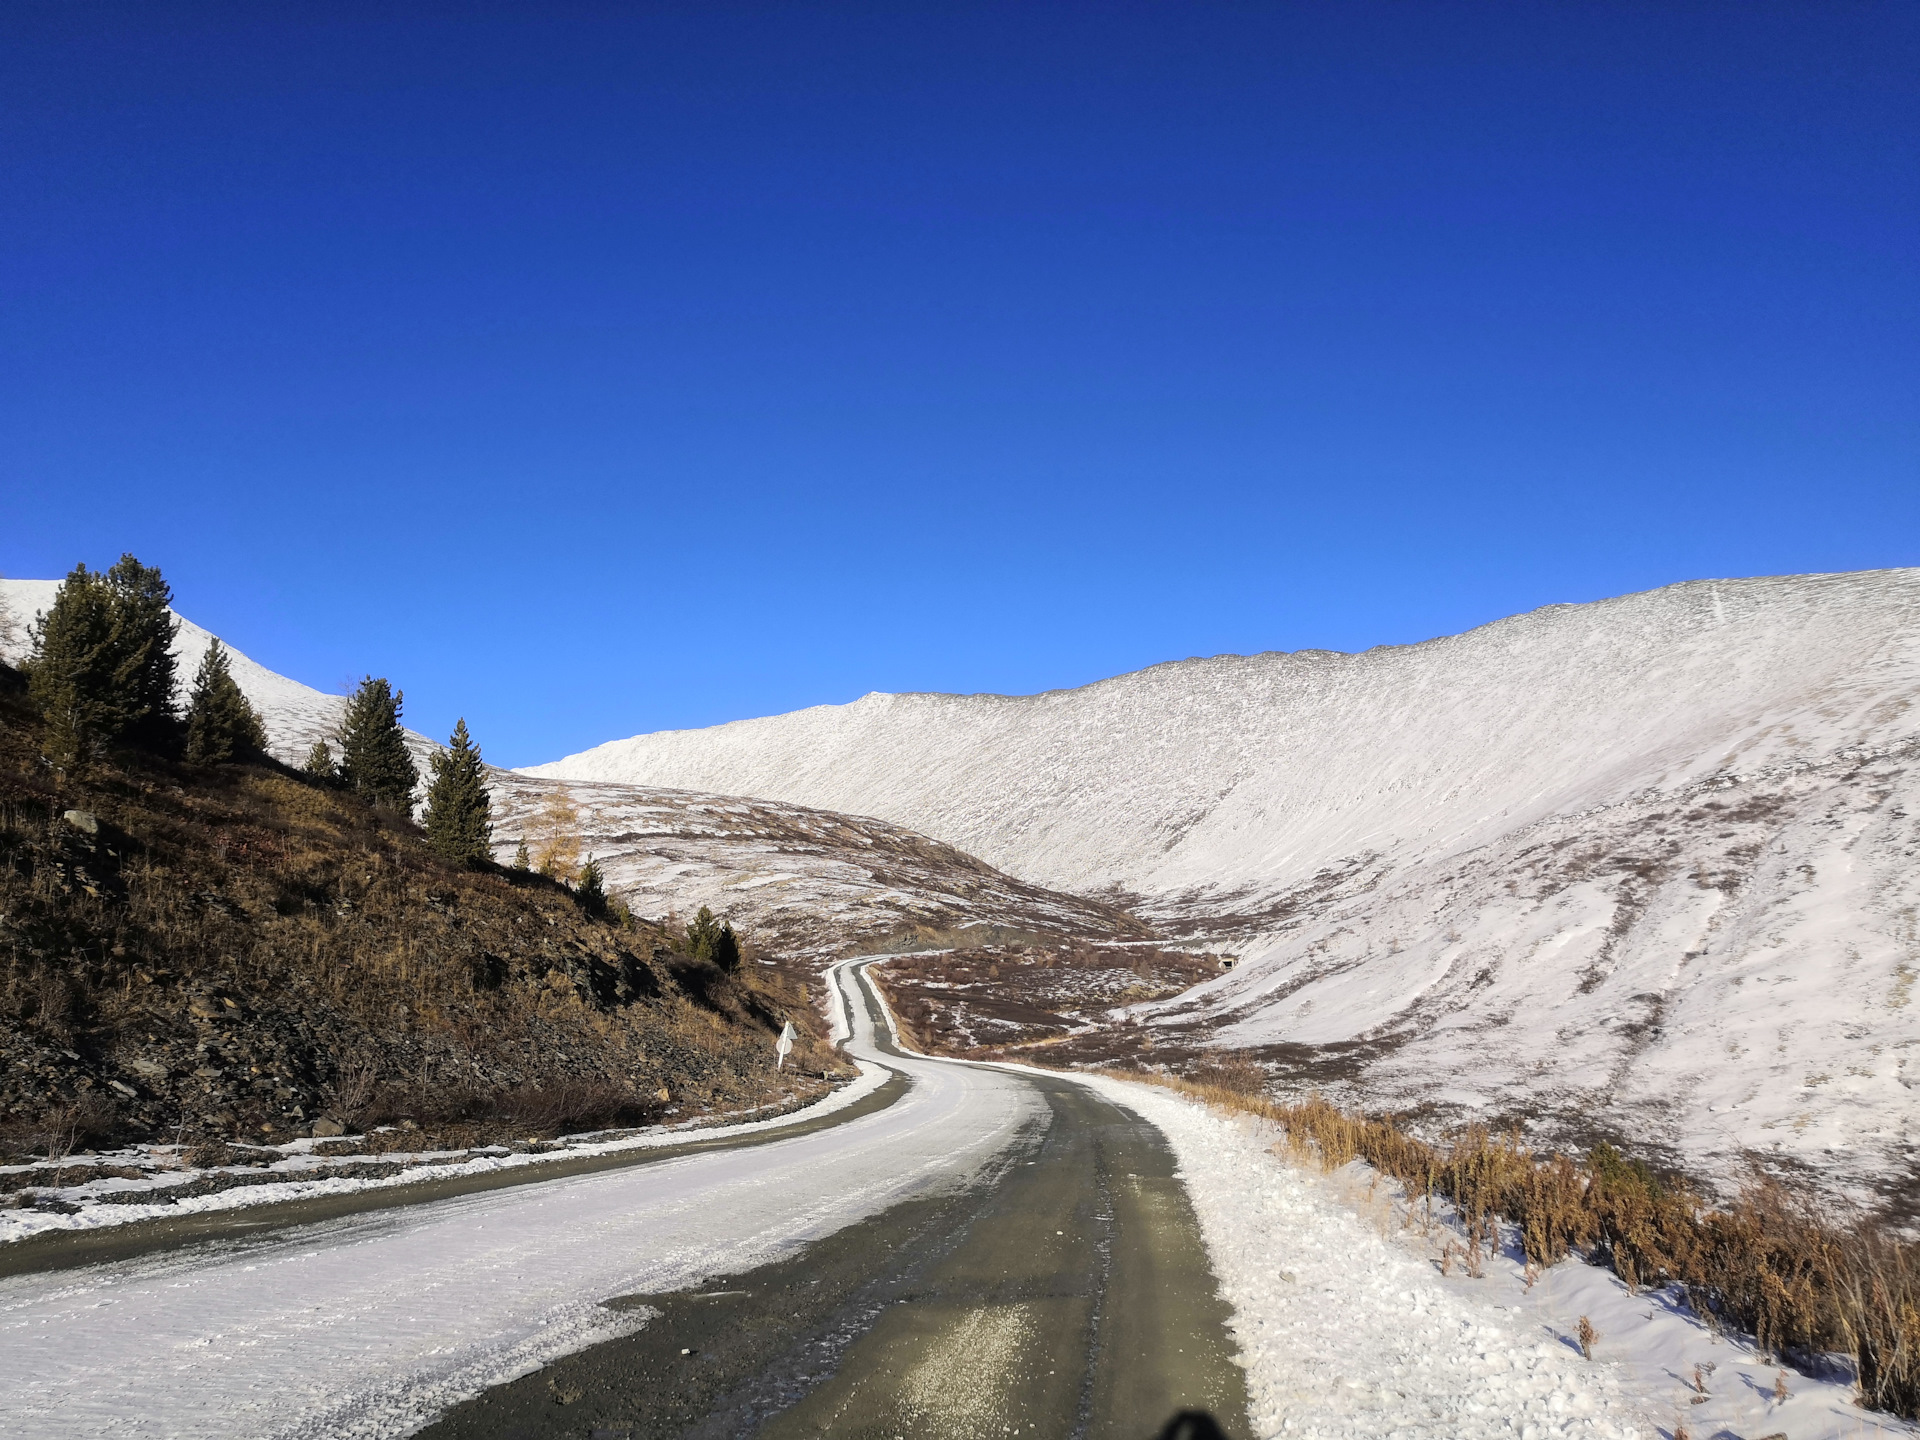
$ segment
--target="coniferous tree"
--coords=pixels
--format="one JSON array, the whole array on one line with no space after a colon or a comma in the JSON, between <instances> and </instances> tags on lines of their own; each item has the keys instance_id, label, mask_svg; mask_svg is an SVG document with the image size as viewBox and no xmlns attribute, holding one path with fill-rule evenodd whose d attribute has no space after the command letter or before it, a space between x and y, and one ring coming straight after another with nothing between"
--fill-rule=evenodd
<instances>
[{"instance_id":1,"label":"coniferous tree","mask_svg":"<svg viewBox=\"0 0 1920 1440\"><path fill-rule=\"evenodd\" d=\"M47 721L46 746L50 760L63 767L84 762L102 746L126 735L151 743L174 739L175 665L171 649L177 626L170 613L171 593L157 568L145 566L129 553L103 575L78 564L61 585L51 609L40 616L32 628L34 652L29 664L32 695Z\"/></svg>"},{"instance_id":2,"label":"coniferous tree","mask_svg":"<svg viewBox=\"0 0 1920 1440\"><path fill-rule=\"evenodd\" d=\"M350 701L337 739L341 750L340 776L343 783L364 800L405 813L410 811L418 774L406 746L400 722L404 694L393 689L386 678L365 677Z\"/></svg>"},{"instance_id":3,"label":"coniferous tree","mask_svg":"<svg viewBox=\"0 0 1920 1440\"><path fill-rule=\"evenodd\" d=\"M261 753L267 738L260 718L232 676L226 648L216 639L211 642L196 673L187 713L186 759L197 764L216 764Z\"/></svg>"},{"instance_id":4,"label":"coniferous tree","mask_svg":"<svg viewBox=\"0 0 1920 1440\"><path fill-rule=\"evenodd\" d=\"M589 856L579 871L575 893L579 902L589 913L597 915L604 910L606 902L603 872L593 857Z\"/></svg>"},{"instance_id":5,"label":"coniferous tree","mask_svg":"<svg viewBox=\"0 0 1920 1440\"><path fill-rule=\"evenodd\" d=\"M176 700L177 676L172 647L179 627L171 613L171 591L157 567L145 566L128 552L105 573L112 595L117 637L116 683L125 711L124 729L134 738L150 744L177 744Z\"/></svg>"},{"instance_id":6,"label":"coniferous tree","mask_svg":"<svg viewBox=\"0 0 1920 1440\"><path fill-rule=\"evenodd\" d=\"M714 939L711 958L722 971L731 974L740 968L742 958L737 938L731 928L730 922L723 922Z\"/></svg>"},{"instance_id":7,"label":"coniferous tree","mask_svg":"<svg viewBox=\"0 0 1920 1440\"><path fill-rule=\"evenodd\" d=\"M447 859L464 864L482 864L491 858L490 800L479 748L472 743L463 718L459 720L446 750L431 757L432 777L428 793L425 826L429 843Z\"/></svg>"},{"instance_id":8,"label":"coniferous tree","mask_svg":"<svg viewBox=\"0 0 1920 1440\"><path fill-rule=\"evenodd\" d=\"M517 845L512 868L519 871L526 871L530 869L530 858L527 846L523 838Z\"/></svg>"},{"instance_id":9,"label":"coniferous tree","mask_svg":"<svg viewBox=\"0 0 1920 1440\"><path fill-rule=\"evenodd\" d=\"M575 874L580 863L581 847L580 833L581 815L565 787L557 787L548 793L539 810L531 819L528 830L533 843L531 863L539 873L551 879L566 880Z\"/></svg>"},{"instance_id":10,"label":"coniferous tree","mask_svg":"<svg viewBox=\"0 0 1920 1440\"><path fill-rule=\"evenodd\" d=\"M58 588L52 608L38 616L31 628L33 651L28 667L30 695L44 717L46 758L62 769L82 764L123 729L128 719L125 698L116 682L120 659L112 592L104 577L79 563Z\"/></svg>"},{"instance_id":11,"label":"coniferous tree","mask_svg":"<svg viewBox=\"0 0 1920 1440\"><path fill-rule=\"evenodd\" d=\"M339 779L339 770L327 741L322 739L315 741L303 765L304 773L325 784L336 784Z\"/></svg>"},{"instance_id":12,"label":"coniferous tree","mask_svg":"<svg viewBox=\"0 0 1920 1440\"><path fill-rule=\"evenodd\" d=\"M688 953L692 958L699 960L714 960L721 929L709 907L702 905L694 920L686 929Z\"/></svg>"}]
</instances>

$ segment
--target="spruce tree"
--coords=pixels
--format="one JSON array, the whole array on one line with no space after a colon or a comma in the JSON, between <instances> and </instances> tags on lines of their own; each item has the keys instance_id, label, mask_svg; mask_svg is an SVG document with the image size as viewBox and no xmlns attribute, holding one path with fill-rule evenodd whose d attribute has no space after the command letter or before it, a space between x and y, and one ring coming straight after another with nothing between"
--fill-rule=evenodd
<instances>
[{"instance_id":1,"label":"spruce tree","mask_svg":"<svg viewBox=\"0 0 1920 1440\"><path fill-rule=\"evenodd\" d=\"M590 914L598 915L604 910L606 902L603 872L593 857L589 856L579 872L575 893L578 901Z\"/></svg>"},{"instance_id":2,"label":"spruce tree","mask_svg":"<svg viewBox=\"0 0 1920 1440\"><path fill-rule=\"evenodd\" d=\"M721 929L710 909L703 905L686 931L689 956L699 960L714 960Z\"/></svg>"},{"instance_id":3,"label":"spruce tree","mask_svg":"<svg viewBox=\"0 0 1920 1440\"><path fill-rule=\"evenodd\" d=\"M518 871L526 871L530 869L530 858L527 846L523 838L517 845L513 862L512 868Z\"/></svg>"},{"instance_id":4,"label":"spruce tree","mask_svg":"<svg viewBox=\"0 0 1920 1440\"><path fill-rule=\"evenodd\" d=\"M217 764L258 754L265 749L266 737L260 718L232 676L227 651L217 638L210 643L196 674L187 712L186 759L197 764Z\"/></svg>"},{"instance_id":5,"label":"spruce tree","mask_svg":"<svg viewBox=\"0 0 1920 1440\"><path fill-rule=\"evenodd\" d=\"M315 741L303 765L303 772L323 784L336 784L339 779L339 770L327 741L321 738Z\"/></svg>"},{"instance_id":6,"label":"spruce tree","mask_svg":"<svg viewBox=\"0 0 1920 1440\"><path fill-rule=\"evenodd\" d=\"M177 744L176 663L172 650L178 626L171 613L171 591L157 567L146 566L128 552L105 574L112 594L118 651L115 683L125 710L124 730L133 738L149 744Z\"/></svg>"},{"instance_id":7,"label":"spruce tree","mask_svg":"<svg viewBox=\"0 0 1920 1440\"><path fill-rule=\"evenodd\" d=\"M472 743L463 717L458 722L446 750L431 757L432 778L428 792L425 825L428 841L443 857L461 864L482 864L491 858L490 800L479 748Z\"/></svg>"},{"instance_id":8,"label":"spruce tree","mask_svg":"<svg viewBox=\"0 0 1920 1440\"><path fill-rule=\"evenodd\" d=\"M88 571L84 563L76 565L58 589L52 607L38 616L31 628L33 652L28 665L30 694L45 720L44 743L47 759L62 770L85 763L100 747L118 735L128 721L126 698L116 682L121 658L112 592L103 575Z\"/></svg>"},{"instance_id":9,"label":"spruce tree","mask_svg":"<svg viewBox=\"0 0 1920 1440\"><path fill-rule=\"evenodd\" d=\"M740 968L742 958L737 938L731 928L730 922L723 922L713 941L712 960L724 972L731 974Z\"/></svg>"},{"instance_id":10,"label":"spruce tree","mask_svg":"<svg viewBox=\"0 0 1920 1440\"><path fill-rule=\"evenodd\" d=\"M47 722L46 747L50 759L63 768L85 762L104 745L124 736L150 743L172 743L177 735L175 662L170 650L178 627L170 612L171 592L157 568L143 565L128 553L103 575L78 564L63 582L52 606L32 626L31 693Z\"/></svg>"},{"instance_id":11,"label":"spruce tree","mask_svg":"<svg viewBox=\"0 0 1920 1440\"><path fill-rule=\"evenodd\" d=\"M393 689L386 678L365 677L350 701L337 739L341 750L340 774L342 782L357 795L371 803L409 814L419 775L409 754L400 722L404 694Z\"/></svg>"}]
</instances>

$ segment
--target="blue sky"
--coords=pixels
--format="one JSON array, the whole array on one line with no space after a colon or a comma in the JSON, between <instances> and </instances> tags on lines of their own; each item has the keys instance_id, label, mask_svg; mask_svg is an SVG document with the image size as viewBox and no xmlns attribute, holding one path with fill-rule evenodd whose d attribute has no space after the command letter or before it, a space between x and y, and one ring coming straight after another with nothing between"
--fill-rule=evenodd
<instances>
[{"instance_id":1,"label":"blue sky","mask_svg":"<svg viewBox=\"0 0 1920 1440\"><path fill-rule=\"evenodd\" d=\"M443 735L463 713L493 760L529 764L615 737L905 689L1032 692L1190 655L1411 642L1528 609L1695 578L1920 564L1920 85L1920 7L1868 4L833 6L10 5L0 32L0 573L46 577L129 550L166 569L183 610L273 668L329 690L369 670L404 687L410 724Z\"/></svg>"}]
</instances>

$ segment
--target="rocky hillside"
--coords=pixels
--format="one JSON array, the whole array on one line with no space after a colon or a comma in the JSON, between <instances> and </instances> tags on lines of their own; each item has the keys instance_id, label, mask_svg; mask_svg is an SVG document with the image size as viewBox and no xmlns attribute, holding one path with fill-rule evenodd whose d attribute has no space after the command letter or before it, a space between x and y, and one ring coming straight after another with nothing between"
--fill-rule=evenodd
<instances>
[{"instance_id":1,"label":"rocky hillside","mask_svg":"<svg viewBox=\"0 0 1920 1440\"><path fill-rule=\"evenodd\" d=\"M1338 1082L1369 1103L1631 1137L1688 1167L1732 1178L1751 1157L1846 1188L1897 1193L1916 1176L1915 1086L1920 1084L1920 867L1920 570L1693 583L1589 605L1553 606L1454 637L1351 655L1314 652L1182 661L1067 692L1030 696L875 695L845 706L616 742L530 772L555 778L716 789L881 818L959 846L1029 882L1114 899L1174 934L1211 937L1245 955L1240 968L1155 1013L1161 1026L1255 1050L1282 1072Z\"/></svg>"},{"instance_id":2,"label":"rocky hillside","mask_svg":"<svg viewBox=\"0 0 1920 1440\"><path fill-rule=\"evenodd\" d=\"M361 1126L400 1120L477 1140L616 1123L765 1103L794 1088L793 1070L775 1080L773 1037L789 1017L808 1032L798 1057L814 1091L836 1060L814 1037L803 989L770 970L730 976L674 952L671 935L616 914L588 915L563 888L537 876L455 869L435 858L412 825L270 763L203 769L128 751L62 782L39 760L38 727L11 671L0 668L0 1153L57 1150L115 1139L290 1139L320 1122Z\"/></svg>"}]
</instances>

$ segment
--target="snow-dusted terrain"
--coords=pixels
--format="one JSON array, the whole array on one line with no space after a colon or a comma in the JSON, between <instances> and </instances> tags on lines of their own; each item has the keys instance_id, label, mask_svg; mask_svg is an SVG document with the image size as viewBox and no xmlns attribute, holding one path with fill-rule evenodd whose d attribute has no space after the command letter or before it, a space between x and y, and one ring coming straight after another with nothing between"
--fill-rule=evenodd
<instances>
[{"instance_id":1,"label":"snow-dusted terrain","mask_svg":"<svg viewBox=\"0 0 1920 1440\"><path fill-rule=\"evenodd\" d=\"M1085 1076L1084 1082L1154 1123L1168 1138L1199 1219L1246 1370L1255 1434L1325 1440L1392 1435L1413 1440L1477 1440L1481 1437L1668 1437L1682 1424L1700 1438L1790 1436L1794 1440L1901 1440L1920 1429L1858 1408L1847 1380L1783 1372L1738 1337L1715 1335L1694 1317L1674 1288L1630 1292L1613 1273L1569 1257L1528 1286L1516 1243L1488 1260L1477 1280L1456 1265L1444 1276L1434 1261L1453 1232L1442 1224L1423 1234L1418 1209L1359 1162L1328 1177L1280 1157L1274 1128L1135 1083ZM1582 1358L1576 1336L1584 1315L1599 1333L1592 1361ZM1704 1396L1689 1383L1697 1365L1706 1379ZM1788 1399L1775 1398L1776 1378L1787 1380Z\"/></svg>"},{"instance_id":2,"label":"snow-dusted terrain","mask_svg":"<svg viewBox=\"0 0 1920 1440\"><path fill-rule=\"evenodd\" d=\"M1016 880L956 849L882 821L824 813L788 804L647 787L543 781L496 769L491 772L497 857L506 863L550 791L566 789L578 808L580 852L601 862L608 887L645 916L688 915L707 904L767 951L822 956L899 940L910 932L1003 931L1097 935L1143 933L1143 927L1109 906ZM276 674L229 646L233 676L263 717L274 757L302 765L314 742L334 735L347 702ZM13 645L0 644L0 658L18 662L27 654L26 623L53 603L57 581L0 580L0 594L22 625ZM175 648L183 693L213 636L182 617ZM436 742L410 731L408 740L424 782Z\"/></svg>"},{"instance_id":3,"label":"snow-dusted terrain","mask_svg":"<svg viewBox=\"0 0 1920 1440\"><path fill-rule=\"evenodd\" d=\"M962 1183L1047 1111L1037 1091L1017 1078L942 1062L888 1059L916 1082L893 1106L835 1128L740 1149L331 1222L219 1251L206 1248L86 1269L0 1279L0 1434L42 1439L123 1434L343 1438L405 1435L450 1403L598 1340L639 1328L646 1313L605 1309L609 1297L669 1291L767 1263L898 1201ZM849 1051L872 1060L871 1028L861 1005Z\"/></svg>"},{"instance_id":4,"label":"snow-dusted terrain","mask_svg":"<svg viewBox=\"0 0 1920 1440\"><path fill-rule=\"evenodd\" d=\"M1631 1292L1614 1273L1571 1256L1533 1276L1511 1226L1476 1274L1437 1262L1448 1241L1465 1246L1449 1207L1406 1192L1359 1160L1328 1176L1291 1154L1278 1127L1143 1083L1101 1075L1072 1074L1073 1079L1151 1122L1167 1138L1200 1225L1246 1376L1254 1435L1305 1440L1350 1440L1387 1435L1413 1440L1545 1440L1661 1440L1680 1431L1721 1439L1818 1440L1913 1437L1920 1429L1861 1409L1842 1368L1819 1377L1784 1372L1741 1337L1713 1332L1689 1310L1677 1286ZM1061 1076L1011 1063L960 1061L992 1070ZM1578 1347L1582 1317L1599 1332L1590 1357ZM912 1055L891 1009L885 1016L897 1048Z\"/></svg>"},{"instance_id":5,"label":"snow-dusted terrain","mask_svg":"<svg viewBox=\"0 0 1920 1440\"><path fill-rule=\"evenodd\" d=\"M790 952L868 949L901 932L993 927L1076 934L1119 934L1124 918L1060 892L1118 901L1168 932L1240 950L1240 968L1160 1010L1159 1026L1252 1049L1295 1076L1371 1103L1493 1119L1531 1118L1555 1139L1603 1128L1708 1176L1735 1179L1753 1155L1857 1193L1918 1192L1914 1096L1920 1067L1920 570L1686 584L1590 605L1557 606L1417 646L1181 661L1072 691L1030 697L891 695L703 730L637 737L499 781L501 850L511 848L545 784L567 784L581 809L583 842L643 914L710 906ZM263 711L277 755L297 762L343 704L234 655L234 674ZM52 600L54 581L0 581L22 619ZM187 623L179 647L189 673L208 637Z\"/></svg>"},{"instance_id":6,"label":"snow-dusted terrain","mask_svg":"<svg viewBox=\"0 0 1920 1440\"><path fill-rule=\"evenodd\" d=\"M1246 962L1161 1015L1283 1060L1319 1045L1316 1079L1343 1079L1371 1102L1489 1116L1545 1115L1567 1129L1593 1122L1708 1173L1733 1176L1750 1153L1797 1165L1833 1184L1897 1188L1915 1177L1915 1086L1920 1083L1920 705L1920 570L1695 583L1591 604L1556 606L1416 646L1179 661L1076 690L1033 696L872 695L848 705L616 742L528 772L554 778L702 788L876 816L958 846L1027 881L1082 893L1129 897L1136 912L1181 933L1231 940Z\"/></svg>"},{"instance_id":7,"label":"snow-dusted terrain","mask_svg":"<svg viewBox=\"0 0 1920 1440\"><path fill-rule=\"evenodd\" d=\"M1016 880L965 853L885 822L775 802L641 787L548 781L497 771L492 774L497 856L507 862L520 835L533 825L549 791L563 787L579 813L582 845L603 867L609 887L645 916L661 917L677 911L683 920L704 903L749 935L761 949L791 956L820 957L973 931L988 937L1011 930L1047 934L1138 936L1147 930L1129 916L1107 905Z\"/></svg>"}]
</instances>

